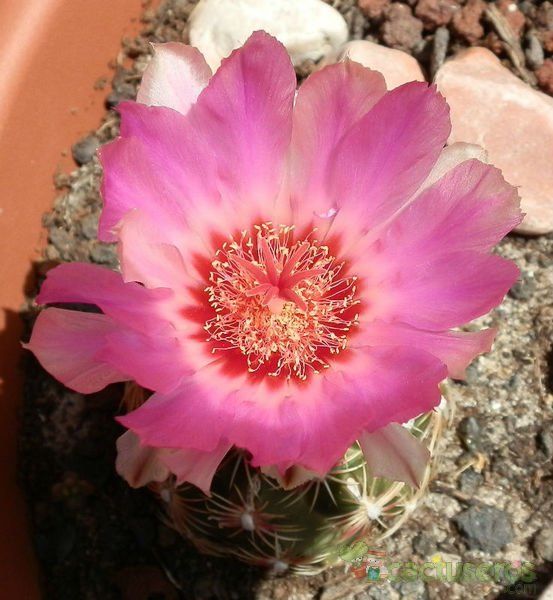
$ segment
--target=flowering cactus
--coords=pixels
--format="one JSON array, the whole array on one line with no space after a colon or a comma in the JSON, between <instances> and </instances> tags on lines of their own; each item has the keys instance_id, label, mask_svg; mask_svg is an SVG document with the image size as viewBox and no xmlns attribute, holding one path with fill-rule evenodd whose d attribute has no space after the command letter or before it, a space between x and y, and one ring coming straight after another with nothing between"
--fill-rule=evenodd
<instances>
[{"instance_id":1,"label":"flowering cactus","mask_svg":"<svg viewBox=\"0 0 553 600\"><path fill-rule=\"evenodd\" d=\"M480 149L458 143L444 149L450 130L447 104L434 87L416 81L387 92L382 75L349 61L329 66L310 76L296 94L296 76L284 47L266 33L256 32L212 74L198 50L176 43L157 45L135 102L121 103L121 137L101 149L103 210L98 237L118 244L121 273L88 264L63 264L49 272L37 300L41 304L78 302L98 306L100 314L49 307L40 313L28 346L45 368L66 385L82 393L94 392L113 382L134 381L126 396L127 413L117 419L128 430L118 441L117 469L133 487L155 483L178 527L204 550L215 553L232 552L245 560L266 564L321 565L329 556L329 549L387 515L396 518L411 505L428 473L427 464L436 439L440 383L448 376L460 378L473 357L490 349L495 331L461 332L453 329L495 308L518 276L516 265L489 252L521 219L516 191L504 181L498 170L478 160ZM237 534L221 545L220 529Z\"/></svg>"}]
</instances>

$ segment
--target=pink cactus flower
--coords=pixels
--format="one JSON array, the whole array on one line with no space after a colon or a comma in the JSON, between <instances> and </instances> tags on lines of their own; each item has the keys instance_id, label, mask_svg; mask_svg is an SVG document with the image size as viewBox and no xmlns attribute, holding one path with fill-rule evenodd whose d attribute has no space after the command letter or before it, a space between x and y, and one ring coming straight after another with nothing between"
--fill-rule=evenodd
<instances>
[{"instance_id":1,"label":"pink cactus flower","mask_svg":"<svg viewBox=\"0 0 553 600\"><path fill-rule=\"evenodd\" d=\"M38 298L38 303L85 303L99 307L101 314L49 307L40 313L28 346L50 373L77 392L92 393L111 383L132 380L154 393L141 407L118 419L129 431L119 439L118 469L133 486L167 478L170 472L208 492L214 471L232 446L248 450L252 464L282 475L292 472L325 475L354 441L359 439L374 473L417 484L428 453L400 424L438 405L440 398L439 383L449 375L459 379L474 356L489 350L495 333L491 329L467 333L455 329L496 307L519 274L515 264L491 253L492 247L522 220L516 192L496 169L478 160L479 148L456 144L444 149L450 130L448 105L432 85L414 82L387 92L382 75L349 61L329 66L310 76L296 93L296 76L284 46L265 33L257 31L212 74L199 51L177 43L157 45L136 101L120 104L121 137L101 149L104 206L99 229L100 240L118 243L121 273L88 264L64 264L50 271Z\"/></svg>"}]
</instances>

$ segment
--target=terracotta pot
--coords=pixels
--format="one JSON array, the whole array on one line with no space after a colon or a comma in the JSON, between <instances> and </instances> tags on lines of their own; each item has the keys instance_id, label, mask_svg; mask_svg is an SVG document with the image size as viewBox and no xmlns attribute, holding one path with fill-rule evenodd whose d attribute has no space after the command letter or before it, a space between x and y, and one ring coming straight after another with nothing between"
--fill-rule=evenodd
<instances>
[{"instance_id":1,"label":"terracotta pot","mask_svg":"<svg viewBox=\"0 0 553 600\"><path fill-rule=\"evenodd\" d=\"M32 261L39 259L42 245L41 216L51 205L54 196L53 175L56 170L71 168L70 145L98 125L103 111L103 99L107 91L93 90L94 83L102 76L109 76L108 62L118 54L121 36L134 34L138 28L143 0L1 0L0 5L0 70L2 85L0 97L0 180L2 188L0 196L0 333L0 463L2 471L0 493L0 577L2 597L23 600L40 597L38 574L27 529L25 504L16 482L16 455L17 411L21 396L21 374L17 370L20 353L21 324L17 314L22 303Z\"/></svg>"}]
</instances>

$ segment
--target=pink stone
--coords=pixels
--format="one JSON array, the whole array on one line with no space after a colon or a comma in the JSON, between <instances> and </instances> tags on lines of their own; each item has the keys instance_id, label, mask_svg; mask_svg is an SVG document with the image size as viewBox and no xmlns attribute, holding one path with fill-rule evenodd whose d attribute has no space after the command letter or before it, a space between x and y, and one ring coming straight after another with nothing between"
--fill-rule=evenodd
<instances>
[{"instance_id":1,"label":"pink stone","mask_svg":"<svg viewBox=\"0 0 553 600\"><path fill-rule=\"evenodd\" d=\"M364 40L348 42L336 52L328 56L321 66L325 66L348 58L359 63L368 68L381 72L384 77L389 90L411 81L425 81L425 77L417 60L405 52L389 48Z\"/></svg>"},{"instance_id":2,"label":"pink stone","mask_svg":"<svg viewBox=\"0 0 553 600\"><path fill-rule=\"evenodd\" d=\"M476 47L462 52L441 67L436 76L437 86L451 107L452 131L448 143L465 142L481 145L487 152L489 162L502 170L505 177L511 184L518 187L525 219L516 230L521 233L537 235L553 232L553 98L533 89L523 82L502 65L497 57L487 49Z\"/></svg>"}]
</instances>

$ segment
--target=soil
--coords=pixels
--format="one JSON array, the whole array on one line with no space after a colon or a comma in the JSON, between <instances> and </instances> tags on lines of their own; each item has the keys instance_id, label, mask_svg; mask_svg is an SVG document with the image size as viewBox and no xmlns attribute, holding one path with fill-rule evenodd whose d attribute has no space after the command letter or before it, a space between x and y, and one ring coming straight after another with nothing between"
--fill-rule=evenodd
<instances>
[{"instance_id":1,"label":"soil","mask_svg":"<svg viewBox=\"0 0 553 600\"><path fill-rule=\"evenodd\" d=\"M424 581L370 584L337 567L315 577L274 576L235 562L201 556L162 522L158 505L146 490L132 490L114 473L115 439L122 431L112 418L119 408L122 390L118 385L87 397L67 390L46 374L31 356L25 356L26 388L20 443L20 471L34 525L34 543L43 568L45 598L59 600L245 599L336 600L343 598L432 598L535 598L553 575L553 335L553 235L532 238L510 236L499 246L499 253L515 260L523 274L502 305L481 323L500 327L494 350L470 366L466 382L448 384L449 394L456 402L455 418L447 432L442 458L429 494L405 526L381 547L396 561L424 562L438 552L445 562L530 561L539 577L534 584L514 588ZM514 33L506 44L487 15L490 5L479 0L410 0L405 3L374 0L355 0L336 0L329 2L346 16L352 39L367 38L407 50L418 58L429 76L446 56L471 43L490 46L518 76L537 86L535 72L552 56L553 5L549 2L497 2L498 11L507 18ZM95 236L101 204L99 194L100 169L94 154L96 147L118 135L118 117L112 109L120 100L133 97L150 53L149 41L187 41L187 18L196 2L188 0L165 0L157 11L145 10L142 35L125 41L114 63L113 89L106 98L107 112L101 127L74 147L74 159L81 166L69 174L55 175L60 194L52 211L43 218L49 239L44 262L35 266L39 281L47 270L61 261L88 261L116 267L114 247L99 243ZM31 298L24 316L30 325L36 313ZM310 62L297 69L300 80L314 68ZM513 53L521 51L525 60L512 62Z\"/></svg>"}]
</instances>

